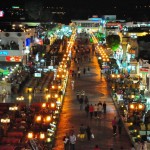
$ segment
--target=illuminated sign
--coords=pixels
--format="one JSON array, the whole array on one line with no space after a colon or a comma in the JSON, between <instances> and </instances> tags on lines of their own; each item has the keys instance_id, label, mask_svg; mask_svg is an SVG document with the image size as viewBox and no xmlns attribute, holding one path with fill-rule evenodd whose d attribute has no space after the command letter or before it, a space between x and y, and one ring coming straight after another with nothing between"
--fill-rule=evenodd
<instances>
[{"instance_id":1,"label":"illuminated sign","mask_svg":"<svg viewBox=\"0 0 150 150\"><path fill-rule=\"evenodd\" d=\"M5 59L7 62L21 62L21 56L6 56Z\"/></svg>"},{"instance_id":2,"label":"illuminated sign","mask_svg":"<svg viewBox=\"0 0 150 150\"><path fill-rule=\"evenodd\" d=\"M8 51L0 51L0 56L7 56L8 55Z\"/></svg>"},{"instance_id":3,"label":"illuminated sign","mask_svg":"<svg viewBox=\"0 0 150 150\"><path fill-rule=\"evenodd\" d=\"M12 6L13 9L19 9L21 7L17 6Z\"/></svg>"},{"instance_id":4,"label":"illuminated sign","mask_svg":"<svg viewBox=\"0 0 150 150\"><path fill-rule=\"evenodd\" d=\"M105 25L108 27L113 27L118 26L121 30L122 28L122 27L121 23L113 22L109 22Z\"/></svg>"},{"instance_id":5,"label":"illuminated sign","mask_svg":"<svg viewBox=\"0 0 150 150\"><path fill-rule=\"evenodd\" d=\"M0 11L0 17L4 17L4 11Z\"/></svg>"},{"instance_id":6,"label":"illuminated sign","mask_svg":"<svg viewBox=\"0 0 150 150\"><path fill-rule=\"evenodd\" d=\"M140 72L144 72L142 73L147 72L150 70L147 68L140 68Z\"/></svg>"},{"instance_id":7,"label":"illuminated sign","mask_svg":"<svg viewBox=\"0 0 150 150\"><path fill-rule=\"evenodd\" d=\"M34 73L34 77L41 77L41 73Z\"/></svg>"}]
</instances>

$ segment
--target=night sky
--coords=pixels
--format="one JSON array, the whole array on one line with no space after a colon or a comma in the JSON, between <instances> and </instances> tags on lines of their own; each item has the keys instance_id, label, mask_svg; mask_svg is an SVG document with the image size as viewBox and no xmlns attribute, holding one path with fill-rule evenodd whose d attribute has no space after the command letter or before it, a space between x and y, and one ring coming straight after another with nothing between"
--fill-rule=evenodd
<instances>
[{"instance_id":1,"label":"night sky","mask_svg":"<svg viewBox=\"0 0 150 150\"><path fill-rule=\"evenodd\" d=\"M150 0L39 0L41 1L42 1L45 6L54 6L54 7L58 6L62 6L66 12L66 16L65 17L69 19L88 19L86 18L93 16L91 15L96 15L100 16L105 15L116 15L121 18L123 19L124 18L140 19L142 21L141 19L150 17L149 16L150 8ZM0 0L0 7L4 7L14 5L21 5L23 6L26 1L33 1L31 0Z\"/></svg>"}]
</instances>

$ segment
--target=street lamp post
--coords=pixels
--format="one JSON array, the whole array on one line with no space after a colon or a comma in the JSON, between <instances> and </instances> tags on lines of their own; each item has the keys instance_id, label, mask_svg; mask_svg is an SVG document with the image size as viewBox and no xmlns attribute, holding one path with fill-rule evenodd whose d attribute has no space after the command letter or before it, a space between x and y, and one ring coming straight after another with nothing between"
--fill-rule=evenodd
<instances>
[{"instance_id":1,"label":"street lamp post","mask_svg":"<svg viewBox=\"0 0 150 150\"><path fill-rule=\"evenodd\" d=\"M18 101L23 101L24 100L24 96L20 96L15 99Z\"/></svg>"},{"instance_id":2,"label":"street lamp post","mask_svg":"<svg viewBox=\"0 0 150 150\"><path fill-rule=\"evenodd\" d=\"M11 119L7 116L3 118L2 117L0 121L3 126L4 134L6 137L6 133L9 127L10 120Z\"/></svg>"}]
</instances>

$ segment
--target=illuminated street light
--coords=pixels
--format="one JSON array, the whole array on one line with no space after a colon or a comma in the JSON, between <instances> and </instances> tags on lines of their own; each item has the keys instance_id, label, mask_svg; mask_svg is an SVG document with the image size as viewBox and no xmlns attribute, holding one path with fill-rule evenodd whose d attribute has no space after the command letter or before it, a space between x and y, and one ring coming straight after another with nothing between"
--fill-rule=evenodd
<instances>
[{"instance_id":1,"label":"illuminated street light","mask_svg":"<svg viewBox=\"0 0 150 150\"><path fill-rule=\"evenodd\" d=\"M33 132L29 132L27 136L29 140L30 139L33 139Z\"/></svg>"},{"instance_id":2,"label":"illuminated street light","mask_svg":"<svg viewBox=\"0 0 150 150\"><path fill-rule=\"evenodd\" d=\"M18 101L23 101L24 99L24 97L22 96L20 96L15 99Z\"/></svg>"},{"instance_id":3,"label":"illuminated street light","mask_svg":"<svg viewBox=\"0 0 150 150\"><path fill-rule=\"evenodd\" d=\"M13 106L9 107L10 112L11 111L15 111L18 110L18 107L16 106Z\"/></svg>"}]
</instances>

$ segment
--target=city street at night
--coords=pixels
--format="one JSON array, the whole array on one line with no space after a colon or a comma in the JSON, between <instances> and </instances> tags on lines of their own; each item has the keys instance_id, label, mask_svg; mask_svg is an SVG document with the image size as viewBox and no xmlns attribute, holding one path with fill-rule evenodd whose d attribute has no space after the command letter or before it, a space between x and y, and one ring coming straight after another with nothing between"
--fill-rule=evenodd
<instances>
[{"instance_id":1,"label":"city street at night","mask_svg":"<svg viewBox=\"0 0 150 150\"><path fill-rule=\"evenodd\" d=\"M129 150L131 146L131 144L128 136L124 128L121 136L117 135L113 136L113 134L111 122L114 117L115 116L119 117L109 92L110 90L104 77L103 75L101 78L100 69L97 61L97 57L94 55L92 58L91 62L86 62L80 63L80 67L82 71L84 67L90 66L90 71L87 71L85 74L81 73L81 78L77 78L75 79L71 77L69 78L63 105L62 112L60 116L60 120L58 125L58 129L56 137L56 143L54 149L55 150L63 150L64 144L62 140L66 133L73 129L74 130L76 135L80 133L79 132L80 124L84 124L85 128L88 124L91 128L91 129L95 136L96 137L89 142L88 142L87 138L82 141L78 138L77 137L76 148L77 150L81 150L85 149L89 150L93 148L97 143L101 149L104 150L109 150L110 148L114 148L115 150L119 150L122 145L125 150ZM88 96L89 100L89 104L93 104L94 105L98 103L100 100L102 103L105 101L107 105L107 112L106 114L102 114L101 118L97 119L92 119L91 121L90 117L86 118L86 113L83 105L83 110L80 110L80 105L76 98L76 92L77 90L81 91L83 90L85 91L85 95ZM75 70L77 69L77 65L72 61L71 68L69 68ZM75 87L73 91L71 88L71 81L74 80L75 82Z\"/></svg>"},{"instance_id":2,"label":"city street at night","mask_svg":"<svg viewBox=\"0 0 150 150\"><path fill-rule=\"evenodd\" d=\"M149 13L150 9L150 2L147 0L143 1L131 0L114 1L106 0L95 1L89 0L85 2L80 0L73 1L65 0L62 1L58 0L53 1L45 0L17 0L13 1L5 0L0 1L0 150L150 150L150 17Z\"/></svg>"}]
</instances>

